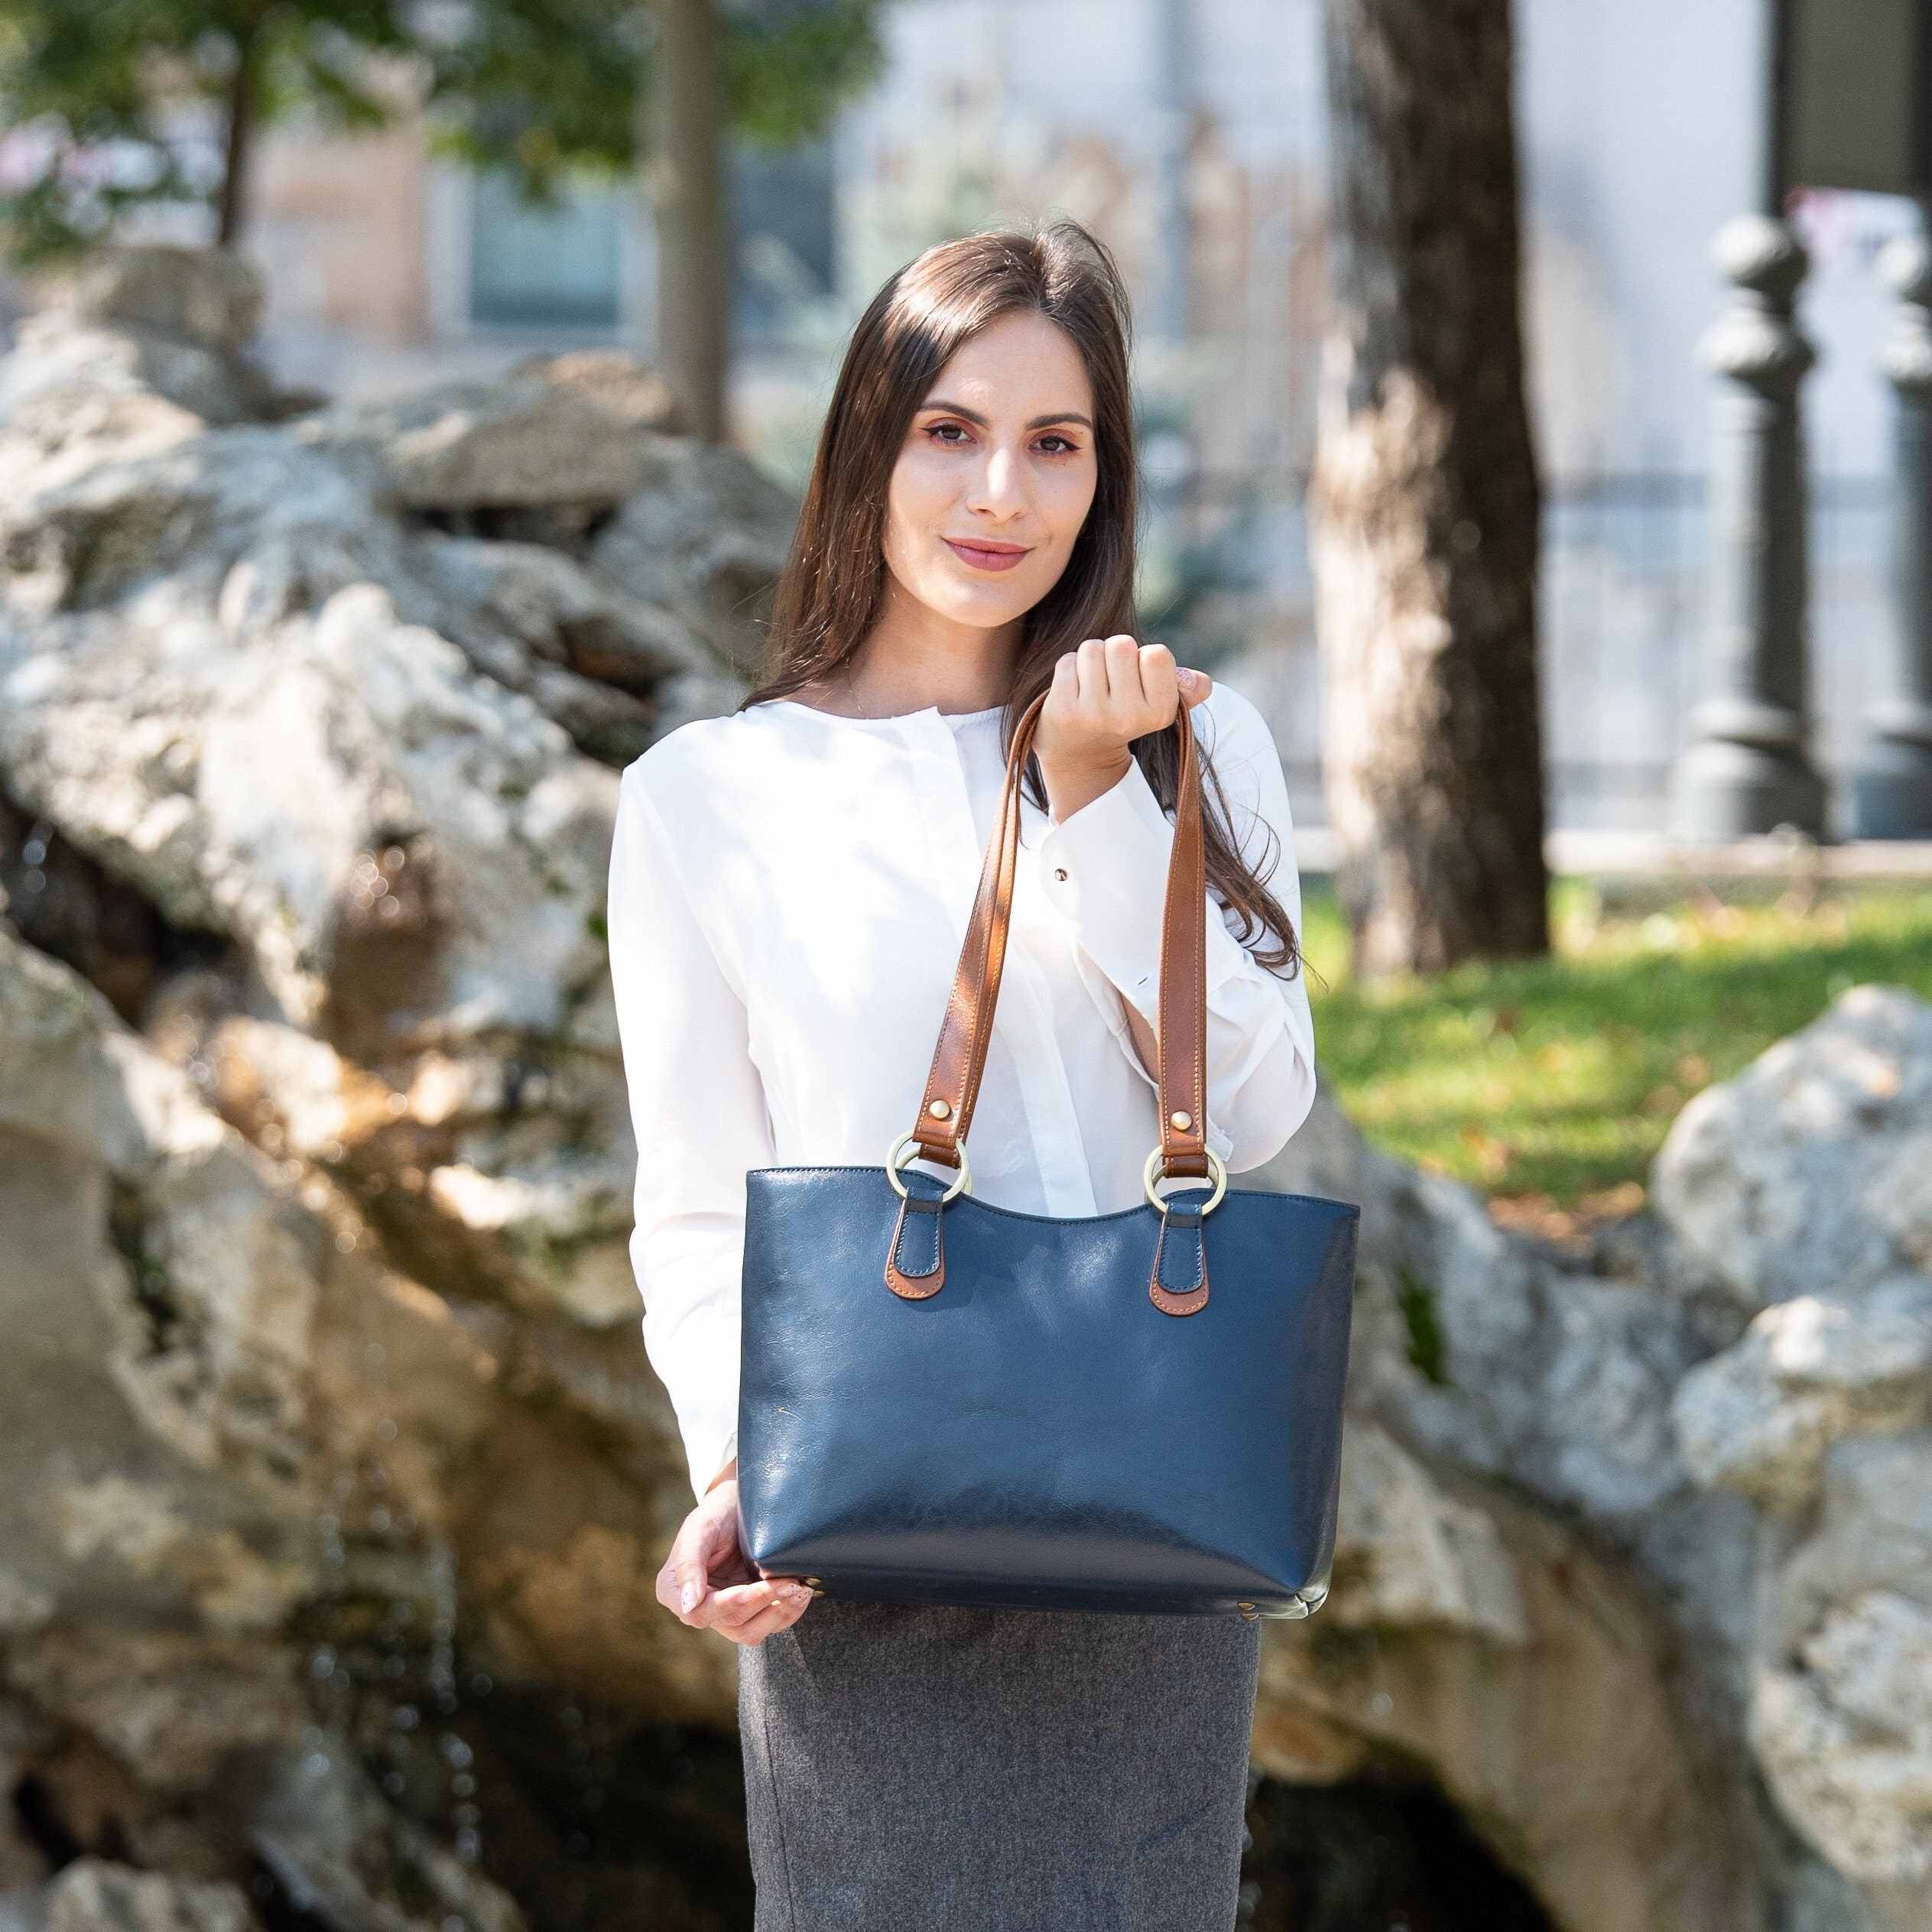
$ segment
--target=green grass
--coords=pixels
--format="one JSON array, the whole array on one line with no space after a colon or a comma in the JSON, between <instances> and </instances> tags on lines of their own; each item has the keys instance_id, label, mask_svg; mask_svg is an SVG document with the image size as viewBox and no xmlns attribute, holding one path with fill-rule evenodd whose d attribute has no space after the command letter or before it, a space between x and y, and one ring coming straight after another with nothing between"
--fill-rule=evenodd
<instances>
[{"instance_id":1,"label":"green grass","mask_svg":"<svg viewBox=\"0 0 1932 1932\"><path fill-rule=\"evenodd\" d=\"M1808 908L1781 900L1671 897L1563 880L1552 895L1555 950L1547 960L1464 966L1437 979L1355 983L1348 972L1346 930L1331 891L1311 884L1304 914L1319 1057L1331 1090L1370 1140L1430 1170L1450 1174L1525 1212L1601 1213L1637 1206L1647 1168L1684 1101L1707 1083L1732 1076L1775 1040L1804 1026L1850 985L1881 980L1932 998L1932 886L1826 888Z\"/></svg>"}]
</instances>

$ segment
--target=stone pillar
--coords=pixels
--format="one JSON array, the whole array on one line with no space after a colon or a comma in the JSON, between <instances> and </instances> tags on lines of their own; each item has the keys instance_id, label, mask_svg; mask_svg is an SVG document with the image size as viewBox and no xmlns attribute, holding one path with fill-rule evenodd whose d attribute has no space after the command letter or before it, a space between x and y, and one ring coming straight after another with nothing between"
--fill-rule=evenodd
<instances>
[{"instance_id":1,"label":"stone pillar","mask_svg":"<svg viewBox=\"0 0 1932 1932\"><path fill-rule=\"evenodd\" d=\"M1881 367L1897 391L1896 467L1891 539L1891 624L1880 682L1867 716L1869 739L1854 781L1854 819L1857 836L1872 838L1932 837L1932 247L1921 234L1889 244L1880 258L1880 271L1901 298L1892 333L1883 352Z\"/></svg>"},{"instance_id":2,"label":"stone pillar","mask_svg":"<svg viewBox=\"0 0 1932 1932\"><path fill-rule=\"evenodd\" d=\"M1787 823L1816 836L1823 830L1824 788L1808 752L1805 497L1798 392L1814 352L1793 321L1793 300L1808 264L1801 244L1783 219L1762 214L1736 217L1718 232L1713 257L1736 291L1729 310L1704 338L1703 353L1726 385L1717 401L1710 504L1710 582L1701 700L1690 718L1693 740L1677 767L1674 823L1684 836L1711 841L1768 832Z\"/></svg>"}]
</instances>

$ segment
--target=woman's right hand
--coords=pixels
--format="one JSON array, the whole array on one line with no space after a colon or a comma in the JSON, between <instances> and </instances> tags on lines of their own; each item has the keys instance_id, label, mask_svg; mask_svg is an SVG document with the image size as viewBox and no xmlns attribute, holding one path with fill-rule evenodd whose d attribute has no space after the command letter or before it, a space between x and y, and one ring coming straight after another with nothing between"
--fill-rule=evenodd
<instances>
[{"instance_id":1,"label":"woman's right hand","mask_svg":"<svg viewBox=\"0 0 1932 1932\"><path fill-rule=\"evenodd\" d=\"M736 1466L735 1460L722 1471L684 1521L655 1582L657 1599L690 1627L714 1629L734 1641L755 1648L765 1638L794 1624L810 1604L811 1592L797 1579L761 1576L752 1568L739 1544Z\"/></svg>"}]
</instances>

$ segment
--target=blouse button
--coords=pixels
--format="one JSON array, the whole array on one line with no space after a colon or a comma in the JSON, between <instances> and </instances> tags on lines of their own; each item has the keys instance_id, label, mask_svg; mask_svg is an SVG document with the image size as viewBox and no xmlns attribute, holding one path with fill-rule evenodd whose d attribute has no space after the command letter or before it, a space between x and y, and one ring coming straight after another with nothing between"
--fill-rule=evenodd
<instances>
[{"instance_id":1,"label":"blouse button","mask_svg":"<svg viewBox=\"0 0 1932 1932\"><path fill-rule=\"evenodd\" d=\"M1063 868L1056 868L1054 873L1055 880L1063 882L1068 878L1068 872Z\"/></svg>"}]
</instances>

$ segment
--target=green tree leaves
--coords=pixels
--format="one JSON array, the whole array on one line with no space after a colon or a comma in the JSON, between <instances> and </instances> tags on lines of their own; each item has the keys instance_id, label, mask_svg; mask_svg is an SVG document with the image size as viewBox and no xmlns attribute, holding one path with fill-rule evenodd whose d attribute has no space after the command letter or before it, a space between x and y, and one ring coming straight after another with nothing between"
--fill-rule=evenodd
<instances>
[{"instance_id":1,"label":"green tree leaves","mask_svg":"<svg viewBox=\"0 0 1932 1932\"><path fill-rule=\"evenodd\" d=\"M563 172L575 165L625 170L649 151L648 112L651 37L648 0L474 0L446 40L430 50L445 145L476 164L510 168L533 195L551 193ZM728 107L732 127L764 145L781 148L823 131L843 102L876 77L884 59L878 31L884 0L719 0L726 30Z\"/></svg>"},{"instance_id":2,"label":"green tree leaves","mask_svg":"<svg viewBox=\"0 0 1932 1932\"><path fill-rule=\"evenodd\" d=\"M204 200L221 212L224 239L239 224L248 152L258 129L297 113L332 126L375 126L402 107L427 105L440 144L476 165L508 167L530 194L549 195L571 168L628 170L648 148L646 118L651 38L647 0L0 0L0 124L9 131L0 212L10 254L31 261L70 251L103 234L121 211L144 200ZM875 76L883 58L877 30L885 0L719 0L726 28L729 116L735 128L766 145L782 146L823 130L843 101Z\"/></svg>"},{"instance_id":3,"label":"green tree leaves","mask_svg":"<svg viewBox=\"0 0 1932 1932\"><path fill-rule=\"evenodd\" d=\"M31 261L70 250L102 233L121 210L140 201L207 198L233 220L249 140L255 128L300 109L329 125L376 125L407 96L394 58L415 53L405 0L0 0L0 120L8 129L8 186L0 192L0 216L12 255Z\"/></svg>"}]
</instances>

